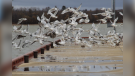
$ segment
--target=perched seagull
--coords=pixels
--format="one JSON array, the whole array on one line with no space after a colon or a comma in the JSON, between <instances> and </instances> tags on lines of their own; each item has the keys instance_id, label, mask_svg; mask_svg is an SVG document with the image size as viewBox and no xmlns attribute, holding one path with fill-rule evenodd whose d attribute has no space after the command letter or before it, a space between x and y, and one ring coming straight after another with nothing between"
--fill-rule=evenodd
<instances>
[{"instance_id":1,"label":"perched seagull","mask_svg":"<svg viewBox=\"0 0 135 76\"><path fill-rule=\"evenodd\" d=\"M26 21L28 19L24 18L20 18L17 24L19 24L23 21Z\"/></svg>"}]
</instances>

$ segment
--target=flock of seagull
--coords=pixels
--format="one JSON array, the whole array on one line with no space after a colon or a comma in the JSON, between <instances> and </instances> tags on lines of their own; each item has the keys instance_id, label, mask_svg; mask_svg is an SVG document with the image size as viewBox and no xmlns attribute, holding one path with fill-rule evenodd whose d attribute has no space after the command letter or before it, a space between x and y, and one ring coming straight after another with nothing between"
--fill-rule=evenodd
<instances>
[{"instance_id":1,"label":"flock of seagull","mask_svg":"<svg viewBox=\"0 0 135 76\"><path fill-rule=\"evenodd\" d=\"M101 10L103 10L106 12L95 14L92 15L100 15L105 16L105 18L97 20L99 23L98 25L92 24L92 28L88 30L84 30L83 27L77 27L78 23L87 23L90 21L87 14L80 11L79 12L79 8L80 10L82 3L77 9L71 8L72 7L64 9L61 14L64 14L68 12L72 12L73 13L72 16L65 20L62 20L58 21L58 20L51 22L50 21L51 18L58 18L57 15L59 9L57 8L53 8L49 10L47 14L50 15L50 18L46 18L43 13L41 17L37 16L38 23L39 27L35 32L31 33L30 33L29 29L29 25L28 23L27 28L23 28L23 25L21 25L21 22L25 21L28 19L24 18L19 19L18 23L16 24L20 25L19 27L13 26L13 32L17 34L12 40L12 47L13 47L20 50L31 45L32 45L37 42L41 44L42 46L44 43L45 42L53 42L53 46L56 47L59 45L64 45L67 43L65 42L70 42L76 44L76 45L79 44L82 46L87 46L85 47L91 48L92 46L106 44L106 43L114 47L119 45L119 44L123 39L123 33L116 33L116 31L107 31L109 32L105 35L103 35L101 34L99 29L98 29L101 23L107 23L107 20L112 18L112 14L113 16L114 14L111 9L102 8ZM83 33L84 32L88 32L89 36L89 42L82 38L81 36ZM116 23L118 19L118 16L113 22L110 20L112 24L113 27L117 27ZM54 40L55 38L59 38L61 41L56 44L55 44ZM24 39L27 37L30 37L31 39L32 40L33 38L33 41L28 40ZM47 39L51 39L50 38L54 39L51 41L47 41ZM16 40L20 40L18 44L17 45ZM121 13L120 11L120 15L124 15ZM73 37L71 35L72 33ZM76 21L79 20L78 22ZM21 45L22 43L22 47Z\"/></svg>"}]
</instances>

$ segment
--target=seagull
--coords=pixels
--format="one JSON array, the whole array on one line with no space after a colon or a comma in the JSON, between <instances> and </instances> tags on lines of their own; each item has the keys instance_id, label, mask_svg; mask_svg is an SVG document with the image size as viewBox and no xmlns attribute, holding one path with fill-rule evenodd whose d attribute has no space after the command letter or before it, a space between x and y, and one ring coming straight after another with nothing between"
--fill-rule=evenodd
<instances>
[{"instance_id":1,"label":"seagull","mask_svg":"<svg viewBox=\"0 0 135 76\"><path fill-rule=\"evenodd\" d=\"M22 46L23 49L27 44L32 43L32 41L26 40L22 43L24 43Z\"/></svg>"},{"instance_id":2,"label":"seagull","mask_svg":"<svg viewBox=\"0 0 135 76\"><path fill-rule=\"evenodd\" d=\"M27 36L22 35L18 35L14 38L19 39L26 37Z\"/></svg>"},{"instance_id":3,"label":"seagull","mask_svg":"<svg viewBox=\"0 0 135 76\"><path fill-rule=\"evenodd\" d=\"M69 25L77 26L79 24L76 22L76 18L74 17L71 18L72 22L68 24L71 24Z\"/></svg>"},{"instance_id":4,"label":"seagull","mask_svg":"<svg viewBox=\"0 0 135 76\"><path fill-rule=\"evenodd\" d=\"M105 11L106 9L107 8L102 7L104 8L102 8L100 9Z\"/></svg>"},{"instance_id":5,"label":"seagull","mask_svg":"<svg viewBox=\"0 0 135 76\"><path fill-rule=\"evenodd\" d=\"M116 27L117 26L116 23L118 19L118 16L114 21L113 23L110 19L110 23L111 22L113 27Z\"/></svg>"},{"instance_id":6,"label":"seagull","mask_svg":"<svg viewBox=\"0 0 135 76\"><path fill-rule=\"evenodd\" d=\"M123 13L121 12L118 13L122 16L123 16Z\"/></svg>"},{"instance_id":7,"label":"seagull","mask_svg":"<svg viewBox=\"0 0 135 76\"><path fill-rule=\"evenodd\" d=\"M74 14L64 20L55 20L51 22L50 21L51 18L57 18L58 8L53 8L49 10L47 14L49 14L50 17L49 18L45 17L45 16L44 12L41 16L42 17L37 16L37 20L39 25L38 29L36 30L32 33L29 32L29 24L28 24L26 29L23 28L23 25L20 25L17 29L17 27L13 25L13 32L17 34L17 36L16 37L12 39L12 43L13 47L17 48L25 48L27 44L28 45L31 45L37 42L42 45L45 43L43 42L53 42L53 46L56 47L57 47L57 45L64 45L68 42L71 42L72 45L73 41L75 44L80 45L82 45L79 47L87 47L91 49L94 44L95 47L95 44L99 45L107 43L109 45L114 47L119 46L119 43L122 42L123 36L123 34L117 33L113 30L114 31L107 31L109 32L105 35L102 35L100 32L99 27L101 23L106 23L108 19L111 19L114 14L110 8L107 9L105 8L100 9L104 11L103 13L92 14L95 15L100 15L104 17L103 19L96 20L101 22L98 25L92 24L92 28L90 30L86 31L81 27L77 27L78 23L88 23L90 20L87 13L82 12L84 11L79 11L80 7L81 9L82 4L80 4L80 5L77 9L71 8L67 8L64 10L63 10L61 14L64 14L68 12ZM16 41L16 40L27 37L29 37L34 40L31 40L31 41L27 39L28 40L24 40L24 41L21 47L20 46L21 42L21 40L17 46ZM89 42L82 38L81 37L84 32L88 32ZM53 41L46 41L44 40L49 38L52 38L53 40L58 38L59 40L60 38L60 42L56 43ZM118 19L117 17L114 21L115 22L110 22L113 24L111 25L115 27L117 26L116 23ZM19 24L23 21L28 20L23 18L18 20L21 21L17 24ZM48 70L49 71L51 70L51 66L49 66ZM76 68L75 70L77 71L77 66L73 66ZM79 62L84 62L84 60L82 61L79 60ZM66 58L59 58L63 60ZM64 62L66 61L62 61L60 62ZM73 38L72 36L73 34Z\"/></svg>"},{"instance_id":8,"label":"seagull","mask_svg":"<svg viewBox=\"0 0 135 76\"><path fill-rule=\"evenodd\" d=\"M43 39L37 39L39 38L35 39L34 40L30 45L34 44L35 42L39 42L42 46L43 44Z\"/></svg>"},{"instance_id":9,"label":"seagull","mask_svg":"<svg viewBox=\"0 0 135 76\"><path fill-rule=\"evenodd\" d=\"M80 19L79 22L80 23L84 22L85 20L84 19Z\"/></svg>"},{"instance_id":10,"label":"seagull","mask_svg":"<svg viewBox=\"0 0 135 76\"><path fill-rule=\"evenodd\" d=\"M100 21L105 24L107 21L106 19L100 19L96 21Z\"/></svg>"},{"instance_id":11,"label":"seagull","mask_svg":"<svg viewBox=\"0 0 135 76\"><path fill-rule=\"evenodd\" d=\"M53 8L49 10L47 14L50 14L52 18L57 18L56 14L58 13L58 8ZM54 12L54 13L51 12L55 11Z\"/></svg>"},{"instance_id":12,"label":"seagull","mask_svg":"<svg viewBox=\"0 0 135 76\"><path fill-rule=\"evenodd\" d=\"M30 34L28 31L29 27L29 23L27 26L27 27L28 28L23 31L25 35L26 34Z\"/></svg>"},{"instance_id":13,"label":"seagull","mask_svg":"<svg viewBox=\"0 0 135 76\"><path fill-rule=\"evenodd\" d=\"M23 31L21 30L23 27L23 25L21 25L17 28L16 26L13 26L13 32L17 32L16 33Z\"/></svg>"},{"instance_id":14,"label":"seagull","mask_svg":"<svg viewBox=\"0 0 135 76\"><path fill-rule=\"evenodd\" d=\"M78 11L79 11L80 7L81 9L82 4L81 2L80 6L75 10Z\"/></svg>"},{"instance_id":15,"label":"seagull","mask_svg":"<svg viewBox=\"0 0 135 76\"><path fill-rule=\"evenodd\" d=\"M20 45L21 43L21 39L18 45L15 43L12 45L16 48L14 49L21 49Z\"/></svg>"},{"instance_id":16,"label":"seagull","mask_svg":"<svg viewBox=\"0 0 135 76\"><path fill-rule=\"evenodd\" d=\"M70 12L70 8L66 8L68 9L63 10L61 14L66 14L64 13Z\"/></svg>"},{"instance_id":17,"label":"seagull","mask_svg":"<svg viewBox=\"0 0 135 76\"><path fill-rule=\"evenodd\" d=\"M23 21L26 21L28 19L26 18L20 18L17 24L19 24Z\"/></svg>"},{"instance_id":18,"label":"seagull","mask_svg":"<svg viewBox=\"0 0 135 76\"><path fill-rule=\"evenodd\" d=\"M44 25L46 25L44 14L44 12L41 17L41 19L38 15L37 17L37 20Z\"/></svg>"},{"instance_id":19,"label":"seagull","mask_svg":"<svg viewBox=\"0 0 135 76\"><path fill-rule=\"evenodd\" d=\"M112 9L110 8L108 8L107 11L112 11Z\"/></svg>"},{"instance_id":20,"label":"seagull","mask_svg":"<svg viewBox=\"0 0 135 76\"><path fill-rule=\"evenodd\" d=\"M62 36L60 40L62 40L58 43L61 45L64 45L65 43L64 37Z\"/></svg>"},{"instance_id":21,"label":"seagull","mask_svg":"<svg viewBox=\"0 0 135 76\"><path fill-rule=\"evenodd\" d=\"M86 19L85 18L84 22L87 23L90 21L87 16Z\"/></svg>"},{"instance_id":22,"label":"seagull","mask_svg":"<svg viewBox=\"0 0 135 76\"><path fill-rule=\"evenodd\" d=\"M54 48L58 46L54 43L56 42L53 42L53 46Z\"/></svg>"}]
</instances>

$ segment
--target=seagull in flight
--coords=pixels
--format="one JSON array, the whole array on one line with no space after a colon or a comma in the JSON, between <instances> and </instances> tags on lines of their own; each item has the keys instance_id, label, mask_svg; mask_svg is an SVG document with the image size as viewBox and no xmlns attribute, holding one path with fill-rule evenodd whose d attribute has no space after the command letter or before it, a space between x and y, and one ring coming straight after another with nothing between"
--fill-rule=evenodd
<instances>
[{"instance_id":1,"label":"seagull in flight","mask_svg":"<svg viewBox=\"0 0 135 76\"><path fill-rule=\"evenodd\" d=\"M20 18L17 24L19 24L23 21L26 21L28 19L26 18Z\"/></svg>"},{"instance_id":2,"label":"seagull in flight","mask_svg":"<svg viewBox=\"0 0 135 76\"><path fill-rule=\"evenodd\" d=\"M51 15L51 17L56 18L57 18L56 14L58 13L58 8L53 8L49 10L47 14ZM55 11L54 12L54 13L51 12Z\"/></svg>"},{"instance_id":3,"label":"seagull in flight","mask_svg":"<svg viewBox=\"0 0 135 76\"><path fill-rule=\"evenodd\" d=\"M110 23L111 22L113 27L116 27L117 26L116 23L118 19L118 16L114 21L113 23L110 19Z\"/></svg>"},{"instance_id":4,"label":"seagull in flight","mask_svg":"<svg viewBox=\"0 0 135 76\"><path fill-rule=\"evenodd\" d=\"M118 13L122 16L123 16L123 13L121 12Z\"/></svg>"},{"instance_id":5,"label":"seagull in flight","mask_svg":"<svg viewBox=\"0 0 135 76\"><path fill-rule=\"evenodd\" d=\"M14 42L13 47L15 47L15 49L21 49L20 45L21 43L21 39L18 45L15 43Z\"/></svg>"}]
</instances>

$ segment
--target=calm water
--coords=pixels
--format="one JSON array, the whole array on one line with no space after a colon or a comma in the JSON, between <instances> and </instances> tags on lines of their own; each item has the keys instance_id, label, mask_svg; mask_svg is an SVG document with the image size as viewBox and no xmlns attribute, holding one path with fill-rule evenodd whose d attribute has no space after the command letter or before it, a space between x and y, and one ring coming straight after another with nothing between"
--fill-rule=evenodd
<instances>
[{"instance_id":1,"label":"calm water","mask_svg":"<svg viewBox=\"0 0 135 76\"><path fill-rule=\"evenodd\" d=\"M39 44L40 43L35 43L31 46L29 46L25 48L21 49L21 51L19 50L15 50L17 49L12 48L12 59L23 55L38 48L42 46L44 46ZM111 27L107 28L107 24L101 24L99 27L100 33L102 34L106 34L109 30L113 30L113 27ZM91 25L93 24L80 24L76 27L80 27L83 26L83 29L86 30L90 29L93 27ZM37 25L31 25L29 26L29 30L32 34L32 32L35 32L35 30L38 30L36 29L40 27ZM116 32L121 33L123 32L123 27L119 26L116 27ZM88 37L88 33L86 32L85 31L82 35L82 37ZM22 43L25 39L26 41L27 39L32 41L33 39L34 38L29 39L31 38L27 37L23 39L22 38ZM12 33L12 34L13 39L16 35L15 33ZM19 41L19 40L17 40L16 42L18 45ZM44 43L44 45L46 44L48 44L48 42ZM53 40L51 39L46 39L49 40ZM55 39L55 40L59 40L57 39L59 38ZM26 26L23 27L26 28ZM119 23L118 25L120 25ZM24 44L20 44L22 45Z\"/></svg>"}]
</instances>

